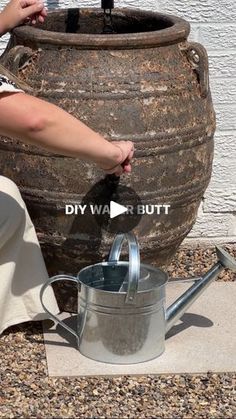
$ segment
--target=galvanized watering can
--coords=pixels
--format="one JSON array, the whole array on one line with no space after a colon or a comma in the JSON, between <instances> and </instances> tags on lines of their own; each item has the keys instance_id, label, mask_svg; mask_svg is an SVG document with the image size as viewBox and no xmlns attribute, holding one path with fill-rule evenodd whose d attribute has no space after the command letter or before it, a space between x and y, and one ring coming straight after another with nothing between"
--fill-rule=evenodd
<instances>
[{"instance_id":1,"label":"galvanized watering can","mask_svg":"<svg viewBox=\"0 0 236 419\"><path fill-rule=\"evenodd\" d=\"M99 263L86 267L79 272L77 278L66 275L59 275L51 278L41 289L40 298L45 311L57 322L76 337L79 351L86 357L106 363L125 364L144 362L155 358L162 354L165 348L165 335L187 309L224 268L229 268L236 272L236 261L225 251L221 247L216 247L218 262L203 276L195 280L193 285L167 309L165 309L165 293L168 277L166 273L160 269L144 264L140 264L139 246L134 233L116 235L110 252L108 262ZM76 331L71 328L47 310L43 302L43 295L47 287L53 283L62 280L68 280L77 283L79 305ZM128 242L129 250L129 261L119 261L120 255L125 238Z\"/></svg>"}]
</instances>

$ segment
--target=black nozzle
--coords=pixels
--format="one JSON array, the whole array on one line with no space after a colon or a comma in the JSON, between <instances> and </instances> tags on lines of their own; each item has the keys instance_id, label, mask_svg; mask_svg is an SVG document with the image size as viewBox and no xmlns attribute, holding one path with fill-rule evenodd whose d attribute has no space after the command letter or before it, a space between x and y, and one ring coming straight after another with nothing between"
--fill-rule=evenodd
<instances>
[{"instance_id":1,"label":"black nozzle","mask_svg":"<svg viewBox=\"0 0 236 419\"><path fill-rule=\"evenodd\" d=\"M106 9L113 9L114 7L114 0L102 0L101 4L101 8Z\"/></svg>"}]
</instances>

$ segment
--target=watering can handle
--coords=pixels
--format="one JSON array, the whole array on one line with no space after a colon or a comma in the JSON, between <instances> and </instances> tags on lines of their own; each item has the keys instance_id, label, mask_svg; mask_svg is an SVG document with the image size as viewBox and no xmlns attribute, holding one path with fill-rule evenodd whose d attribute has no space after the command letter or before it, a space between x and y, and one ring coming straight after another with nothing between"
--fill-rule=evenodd
<instances>
[{"instance_id":1,"label":"watering can handle","mask_svg":"<svg viewBox=\"0 0 236 419\"><path fill-rule=\"evenodd\" d=\"M50 285L53 283L58 282L62 280L67 280L73 282L75 282L78 286L79 288L79 279L76 278L72 276L66 275L56 275L58 276L51 277L42 287L40 291L40 300L45 312L47 312L53 320L60 324L61 326L71 333L76 337L78 344L79 338L79 337L73 329L68 326L63 322L60 320L53 314L47 309L43 301L43 297L44 293L48 287Z\"/></svg>"},{"instance_id":2,"label":"watering can handle","mask_svg":"<svg viewBox=\"0 0 236 419\"><path fill-rule=\"evenodd\" d=\"M139 245L136 237L133 233L129 232L124 234L118 234L115 238L112 245L109 256L108 262L118 262L120 257L121 250L125 239L128 241L129 251L129 274L128 287L125 302L128 304L132 304L135 302L135 298L137 293L138 286L138 282L140 277L140 260Z\"/></svg>"}]
</instances>

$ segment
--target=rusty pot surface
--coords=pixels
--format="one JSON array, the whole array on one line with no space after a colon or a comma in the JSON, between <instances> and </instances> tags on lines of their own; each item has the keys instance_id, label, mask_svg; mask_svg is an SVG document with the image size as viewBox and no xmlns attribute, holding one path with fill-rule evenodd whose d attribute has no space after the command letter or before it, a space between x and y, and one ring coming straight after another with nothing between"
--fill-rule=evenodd
<instances>
[{"instance_id":1,"label":"rusty pot surface","mask_svg":"<svg viewBox=\"0 0 236 419\"><path fill-rule=\"evenodd\" d=\"M186 21L176 17L138 9L114 9L112 18L117 34L101 34L103 23L103 10L98 8L61 9L49 13L45 23L40 28L24 25L13 30L6 50L1 58L1 63L24 83L28 83L30 93L62 107L109 140L134 140L136 149L132 175L120 177L119 185L125 200L124 205L129 204L129 191L134 190L143 204L167 204L171 206L168 214L143 215L136 226L132 226L140 244L142 259L159 267L166 267L195 222L198 208L211 176L213 153L213 137L215 129L215 116L209 86L208 63L207 53L201 44L186 41L191 27ZM0 145L0 159L1 173L13 179L19 186L37 231L50 275L60 272L76 274L80 268L103 259L108 253L114 234L104 229L91 217L65 216L65 205L71 203L94 202L97 196L107 195L115 201L114 196L109 194L117 181L105 178L103 172L92 165L79 160L52 154L38 148L2 138Z\"/></svg>"}]
</instances>

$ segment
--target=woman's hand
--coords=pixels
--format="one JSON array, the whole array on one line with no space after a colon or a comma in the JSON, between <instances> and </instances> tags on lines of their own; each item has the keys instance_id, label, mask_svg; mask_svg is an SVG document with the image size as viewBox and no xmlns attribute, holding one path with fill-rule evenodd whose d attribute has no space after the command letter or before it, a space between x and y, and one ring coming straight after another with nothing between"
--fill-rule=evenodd
<instances>
[{"instance_id":1,"label":"woman's hand","mask_svg":"<svg viewBox=\"0 0 236 419\"><path fill-rule=\"evenodd\" d=\"M47 13L46 9L42 0L11 0L5 7L0 14L0 34L2 35L11 30L15 27L21 24L26 22L30 22L34 25L37 21L43 23Z\"/></svg>"},{"instance_id":2,"label":"woman's hand","mask_svg":"<svg viewBox=\"0 0 236 419\"><path fill-rule=\"evenodd\" d=\"M119 176L124 173L130 173L131 171L131 162L134 152L134 144L130 141L112 141L111 144L112 144L116 147L118 147L121 151L121 158L119 164L118 164L111 168L106 168L99 166L108 174L114 174L117 176Z\"/></svg>"}]
</instances>

